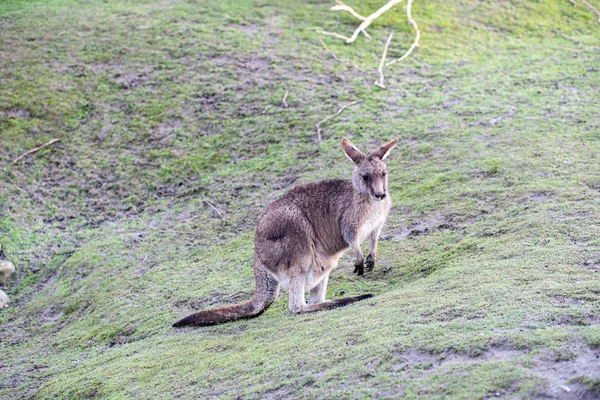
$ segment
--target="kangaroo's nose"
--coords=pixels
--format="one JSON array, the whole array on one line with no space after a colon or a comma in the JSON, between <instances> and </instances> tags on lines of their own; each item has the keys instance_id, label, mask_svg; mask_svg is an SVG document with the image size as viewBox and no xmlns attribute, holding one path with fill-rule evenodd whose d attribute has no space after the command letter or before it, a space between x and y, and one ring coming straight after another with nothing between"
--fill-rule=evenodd
<instances>
[{"instance_id":1,"label":"kangaroo's nose","mask_svg":"<svg viewBox=\"0 0 600 400\"><path fill-rule=\"evenodd\" d=\"M375 194L375 197L380 200L382 200L387 196L384 192L383 194Z\"/></svg>"}]
</instances>

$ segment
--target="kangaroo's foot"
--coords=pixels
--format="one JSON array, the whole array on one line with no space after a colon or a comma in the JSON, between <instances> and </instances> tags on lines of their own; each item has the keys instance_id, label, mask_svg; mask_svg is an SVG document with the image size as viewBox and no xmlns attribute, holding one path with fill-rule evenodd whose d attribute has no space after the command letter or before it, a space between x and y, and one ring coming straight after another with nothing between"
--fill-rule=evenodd
<instances>
[{"instance_id":1,"label":"kangaroo's foot","mask_svg":"<svg viewBox=\"0 0 600 400\"><path fill-rule=\"evenodd\" d=\"M370 253L367 257L366 262L366 271L370 272L371 271L373 270L375 263L375 257L371 254Z\"/></svg>"},{"instance_id":2,"label":"kangaroo's foot","mask_svg":"<svg viewBox=\"0 0 600 400\"><path fill-rule=\"evenodd\" d=\"M353 273L357 273L357 275L362 276L364 273L364 263L362 260L359 262L355 263L355 267Z\"/></svg>"},{"instance_id":3,"label":"kangaroo's foot","mask_svg":"<svg viewBox=\"0 0 600 400\"><path fill-rule=\"evenodd\" d=\"M363 295L355 296L337 299L326 301L322 303L318 304L310 305L303 307L298 313L309 313L328 310L340 307L346 306L355 302L363 300L374 297L374 294L365 294Z\"/></svg>"}]
</instances>

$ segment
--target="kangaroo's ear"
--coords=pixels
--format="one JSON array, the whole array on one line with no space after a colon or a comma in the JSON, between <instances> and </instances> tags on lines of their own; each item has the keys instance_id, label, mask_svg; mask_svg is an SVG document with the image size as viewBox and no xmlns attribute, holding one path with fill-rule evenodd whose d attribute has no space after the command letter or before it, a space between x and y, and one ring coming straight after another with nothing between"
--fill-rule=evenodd
<instances>
[{"instance_id":1,"label":"kangaroo's ear","mask_svg":"<svg viewBox=\"0 0 600 400\"><path fill-rule=\"evenodd\" d=\"M354 144L345 138L342 138L342 147L348 157L357 165L358 165L368 157L357 148Z\"/></svg>"},{"instance_id":2,"label":"kangaroo's ear","mask_svg":"<svg viewBox=\"0 0 600 400\"><path fill-rule=\"evenodd\" d=\"M381 160L385 160L388 156L390 152L397 144L399 140L397 137L389 142L383 145L378 149L371 154L371 156L374 156L380 158Z\"/></svg>"}]
</instances>

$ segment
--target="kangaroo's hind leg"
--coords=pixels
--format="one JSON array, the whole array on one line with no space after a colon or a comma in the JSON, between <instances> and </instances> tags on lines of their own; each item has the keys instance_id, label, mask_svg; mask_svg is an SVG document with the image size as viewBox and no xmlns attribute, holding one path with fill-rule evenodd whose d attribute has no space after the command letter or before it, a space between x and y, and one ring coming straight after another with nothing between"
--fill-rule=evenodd
<instances>
[{"instance_id":1,"label":"kangaroo's hind leg","mask_svg":"<svg viewBox=\"0 0 600 400\"><path fill-rule=\"evenodd\" d=\"M328 282L329 273L326 273L321 280L315 287L310 290L308 299L307 304L312 305L322 303L325 301L326 294L326 290Z\"/></svg>"},{"instance_id":2,"label":"kangaroo's hind leg","mask_svg":"<svg viewBox=\"0 0 600 400\"><path fill-rule=\"evenodd\" d=\"M295 278L290 279L289 286L289 312L293 314L300 313L306 307L305 294L305 276L293 277Z\"/></svg>"}]
</instances>

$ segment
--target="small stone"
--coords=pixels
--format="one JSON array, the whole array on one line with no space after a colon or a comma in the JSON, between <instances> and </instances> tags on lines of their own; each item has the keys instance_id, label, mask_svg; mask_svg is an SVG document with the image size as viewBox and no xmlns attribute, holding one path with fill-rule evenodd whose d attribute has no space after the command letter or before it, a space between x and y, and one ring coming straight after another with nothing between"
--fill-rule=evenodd
<instances>
[{"instance_id":1,"label":"small stone","mask_svg":"<svg viewBox=\"0 0 600 400\"><path fill-rule=\"evenodd\" d=\"M11 275L15 272L15 267L13 263L9 261L5 260L0 260L0 282L6 282Z\"/></svg>"},{"instance_id":2,"label":"small stone","mask_svg":"<svg viewBox=\"0 0 600 400\"><path fill-rule=\"evenodd\" d=\"M9 303L9 299L7 295L1 289L0 292L0 309L8 307Z\"/></svg>"}]
</instances>

